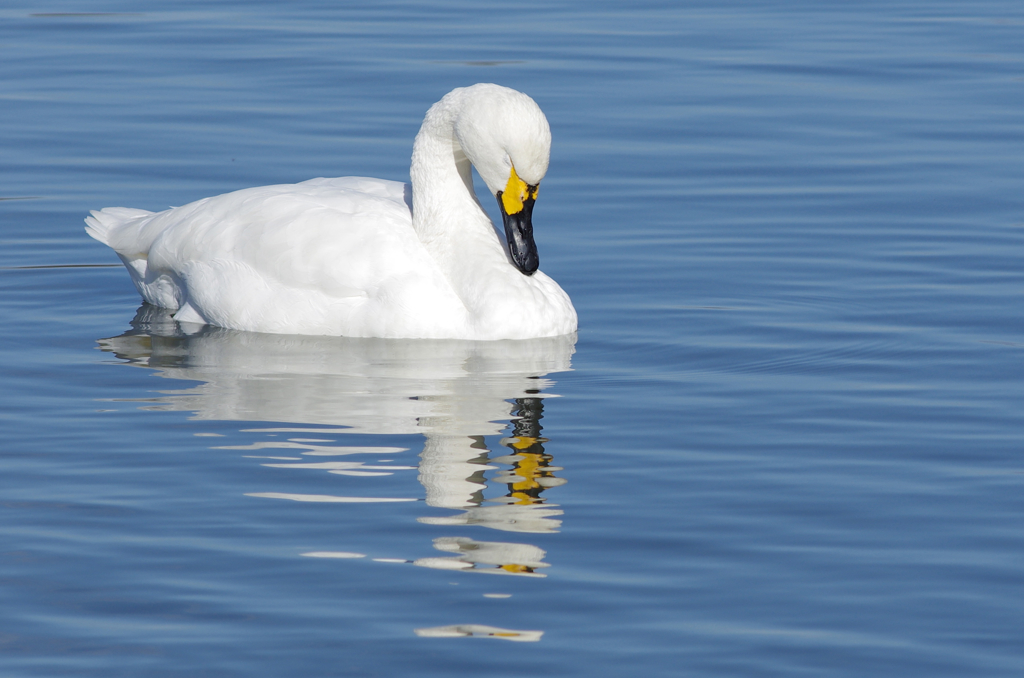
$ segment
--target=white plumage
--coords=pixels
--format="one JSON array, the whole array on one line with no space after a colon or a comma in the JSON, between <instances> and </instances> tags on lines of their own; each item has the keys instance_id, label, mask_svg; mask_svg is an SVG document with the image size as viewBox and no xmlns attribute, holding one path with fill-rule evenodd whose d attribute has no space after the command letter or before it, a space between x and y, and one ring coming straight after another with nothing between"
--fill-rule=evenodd
<instances>
[{"instance_id":1,"label":"white plumage","mask_svg":"<svg viewBox=\"0 0 1024 678\"><path fill-rule=\"evenodd\" d=\"M497 85L481 84L454 90L429 110L413 146L411 185L379 179L348 177L240 190L157 213L127 208L105 208L86 219L88 234L115 249L145 301L175 311L175 320L260 332L373 337L490 339L518 339L568 334L576 330L577 316L566 293L551 279L537 269L531 217L537 186L547 170L550 145L549 125L539 107L526 95ZM472 190L471 162L501 206L509 241L507 250Z\"/></svg>"}]
</instances>

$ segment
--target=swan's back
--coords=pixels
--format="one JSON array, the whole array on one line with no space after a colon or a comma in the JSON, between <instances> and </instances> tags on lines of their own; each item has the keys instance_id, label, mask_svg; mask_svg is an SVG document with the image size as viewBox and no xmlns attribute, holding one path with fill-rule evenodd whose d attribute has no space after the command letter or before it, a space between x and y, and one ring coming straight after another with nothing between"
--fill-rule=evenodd
<instances>
[{"instance_id":1,"label":"swan's back","mask_svg":"<svg viewBox=\"0 0 1024 678\"><path fill-rule=\"evenodd\" d=\"M112 247L124 261L140 294L152 304L178 310L176 319L254 331L361 336L433 336L436 317L465 311L412 230L408 184L375 179L347 177L246 189L209 198L158 213L126 208L109 208L96 212L87 221L89 235ZM401 299L401 309L381 307Z\"/></svg>"}]
</instances>

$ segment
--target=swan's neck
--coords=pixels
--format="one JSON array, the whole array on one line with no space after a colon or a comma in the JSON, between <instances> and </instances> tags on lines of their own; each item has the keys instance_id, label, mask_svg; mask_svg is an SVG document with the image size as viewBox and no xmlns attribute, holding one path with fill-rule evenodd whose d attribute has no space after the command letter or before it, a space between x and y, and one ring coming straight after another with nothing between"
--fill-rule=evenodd
<instances>
[{"instance_id":1,"label":"swan's neck","mask_svg":"<svg viewBox=\"0 0 1024 678\"><path fill-rule=\"evenodd\" d=\"M458 291L463 284L472 285L474 270L481 265L490 265L508 259L488 216L480 205L473 189L471 165L455 137L453 127L460 101L450 94L430 109L414 142L410 172L413 191L412 224L421 241Z\"/></svg>"}]
</instances>

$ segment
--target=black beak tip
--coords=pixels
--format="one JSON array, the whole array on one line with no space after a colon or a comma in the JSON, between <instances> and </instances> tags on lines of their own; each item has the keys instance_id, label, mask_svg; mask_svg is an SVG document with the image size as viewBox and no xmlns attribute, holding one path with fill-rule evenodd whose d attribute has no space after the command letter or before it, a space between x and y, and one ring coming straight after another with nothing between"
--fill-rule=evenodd
<instances>
[{"instance_id":1,"label":"black beak tip","mask_svg":"<svg viewBox=\"0 0 1024 678\"><path fill-rule=\"evenodd\" d=\"M517 268L524 274L531 277L539 268L539 259L535 248L526 254L528 255L520 261L516 261Z\"/></svg>"}]
</instances>

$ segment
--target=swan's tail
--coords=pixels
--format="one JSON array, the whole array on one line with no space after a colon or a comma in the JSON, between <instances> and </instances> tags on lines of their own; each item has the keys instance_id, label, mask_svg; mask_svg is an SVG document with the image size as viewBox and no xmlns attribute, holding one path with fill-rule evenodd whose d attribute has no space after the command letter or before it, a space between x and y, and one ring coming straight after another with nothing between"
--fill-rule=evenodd
<instances>
[{"instance_id":1,"label":"swan's tail","mask_svg":"<svg viewBox=\"0 0 1024 678\"><path fill-rule=\"evenodd\" d=\"M145 210L121 207L110 207L100 210L91 211L91 215L85 219L87 225L85 229L88 234L96 240L109 246L113 246L111 239L112 232L121 225L141 217L150 216L152 213Z\"/></svg>"},{"instance_id":2,"label":"swan's tail","mask_svg":"<svg viewBox=\"0 0 1024 678\"><path fill-rule=\"evenodd\" d=\"M148 301L162 305L151 297L145 281L148 265L147 256L148 244L140 252L138 238L138 225L153 214L145 210L121 207L109 207L96 211L91 211L91 215L85 219L87 225L85 230L91 237L113 249L125 265L139 293Z\"/></svg>"}]
</instances>

